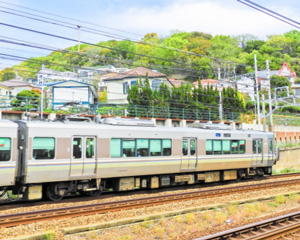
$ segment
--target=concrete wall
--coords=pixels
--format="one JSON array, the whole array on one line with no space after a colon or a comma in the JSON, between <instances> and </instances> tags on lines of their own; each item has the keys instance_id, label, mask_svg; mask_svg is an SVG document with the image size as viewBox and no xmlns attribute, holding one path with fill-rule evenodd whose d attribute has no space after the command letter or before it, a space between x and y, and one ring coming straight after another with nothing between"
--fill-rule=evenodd
<instances>
[{"instance_id":1,"label":"concrete wall","mask_svg":"<svg viewBox=\"0 0 300 240\"><path fill-rule=\"evenodd\" d=\"M280 171L284 169L296 169L300 171L300 147L292 147L294 148L280 149L280 158L278 162L274 165L273 170L278 171Z\"/></svg>"}]
</instances>

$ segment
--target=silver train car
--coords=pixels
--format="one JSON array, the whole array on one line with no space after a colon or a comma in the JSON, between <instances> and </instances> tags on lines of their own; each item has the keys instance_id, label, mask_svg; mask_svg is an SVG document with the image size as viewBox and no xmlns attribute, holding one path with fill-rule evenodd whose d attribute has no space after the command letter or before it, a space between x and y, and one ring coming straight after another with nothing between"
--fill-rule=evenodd
<instances>
[{"instance_id":1,"label":"silver train car","mask_svg":"<svg viewBox=\"0 0 300 240\"><path fill-rule=\"evenodd\" d=\"M111 120L110 124L87 122L77 122L69 121L59 122L19 121L15 122L0 120L0 191L10 191L14 194L18 194L27 200L40 199L45 196L52 200L59 200L69 194L78 194L97 195L106 190L121 191L139 189L150 189L183 184L206 183L233 180L237 180L244 177L256 177L272 174L272 167L278 159L275 147L274 134L269 132L232 130L228 129L218 129L159 127L148 125L135 120L131 121L120 122Z\"/></svg>"}]
</instances>

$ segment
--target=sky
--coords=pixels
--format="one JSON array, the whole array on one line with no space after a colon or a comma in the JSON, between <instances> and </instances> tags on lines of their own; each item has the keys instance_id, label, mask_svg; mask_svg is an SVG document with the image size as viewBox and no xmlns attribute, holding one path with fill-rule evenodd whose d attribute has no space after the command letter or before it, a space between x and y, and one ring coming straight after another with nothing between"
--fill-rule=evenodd
<instances>
[{"instance_id":1,"label":"sky","mask_svg":"<svg viewBox=\"0 0 300 240\"><path fill-rule=\"evenodd\" d=\"M294 27L270 17L235 0L133 0L30 0L0 0L0 39L6 39L11 38L41 44L60 49L75 45L78 38L78 24L80 28L80 39L85 42L94 43L111 39L125 39L140 40L145 34L155 32L161 37L167 37L174 31L199 31L215 35L219 34L228 35L252 34L260 39L266 40L268 35L282 34L291 30L300 30ZM300 2L295 0L253 0L254 2L300 22L299 12L300 8ZM27 58L48 55L50 51L37 49L0 42L0 53ZM0 58L0 69L19 63L15 61ZM34 18L38 15L43 17L45 21L56 23L56 25L25 18L16 14L28 16ZM45 33L41 34L15 28L13 26ZM45 34L51 34L61 37L68 38L68 40L50 36ZM67 24L69 28L61 26ZM6 27L3 23L11 25ZM93 33L85 31L95 31Z\"/></svg>"}]
</instances>

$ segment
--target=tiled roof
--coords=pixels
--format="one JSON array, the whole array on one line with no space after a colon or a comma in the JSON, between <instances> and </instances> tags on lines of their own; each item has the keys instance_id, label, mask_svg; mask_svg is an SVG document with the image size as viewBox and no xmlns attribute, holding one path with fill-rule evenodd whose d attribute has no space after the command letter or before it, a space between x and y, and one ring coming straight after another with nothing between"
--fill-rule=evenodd
<instances>
[{"instance_id":1,"label":"tiled roof","mask_svg":"<svg viewBox=\"0 0 300 240\"><path fill-rule=\"evenodd\" d=\"M210 84L215 84L219 82L218 80L212 79L203 79L199 81L202 83L200 84L205 85L209 83ZM198 85L198 81L194 81L196 82L193 82L193 85Z\"/></svg>"},{"instance_id":2,"label":"tiled roof","mask_svg":"<svg viewBox=\"0 0 300 240\"><path fill-rule=\"evenodd\" d=\"M26 82L22 80L14 79L6 81L3 82L0 82L0 85L3 86L12 88L15 87L22 87L26 86L33 87L33 85Z\"/></svg>"},{"instance_id":3,"label":"tiled roof","mask_svg":"<svg viewBox=\"0 0 300 240\"><path fill-rule=\"evenodd\" d=\"M148 69L144 67L137 67L137 68L129 70L121 74L117 74L113 76L106 78L105 81L110 80L120 80L126 78L141 77L145 77L148 72L148 78L159 77L166 77L166 75L152 70Z\"/></svg>"}]
</instances>

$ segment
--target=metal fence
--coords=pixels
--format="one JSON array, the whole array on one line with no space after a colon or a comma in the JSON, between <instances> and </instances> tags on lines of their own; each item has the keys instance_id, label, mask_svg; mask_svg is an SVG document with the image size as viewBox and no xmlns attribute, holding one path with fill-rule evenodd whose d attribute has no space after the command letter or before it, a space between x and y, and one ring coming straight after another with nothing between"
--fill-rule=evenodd
<instances>
[{"instance_id":1,"label":"metal fence","mask_svg":"<svg viewBox=\"0 0 300 240\"><path fill-rule=\"evenodd\" d=\"M293 115L287 116L277 115L273 115L273 123L274 125L291 126L300 126L300 116Z\"/></svg>"},{"instance_id":2,"label":"metal fence","mask_svg":"<svg viewBox=\"0 0 300 240\"><path fill-rule=\"evenodd\" d=\"M221 120L218 110L208 109L186 108L176 108L139 105L117 104L113 104L97 103L97 105L84 106L76 103L77 102L69 102L70 105L58 106L53 105L52 99L44 98L43 101L43 112L51 112L67 114L99 114L109 116L123 116L134 117L157 118L193 120L199 120L216 121ZM4 96L0 96L0 109L5 110L11 110L28 112L31 111L41 111L41 98L26 97ZM240 121L240 113L232 112L223 112L223 120L228 121Z\"/></svg>"}]
</instances>

